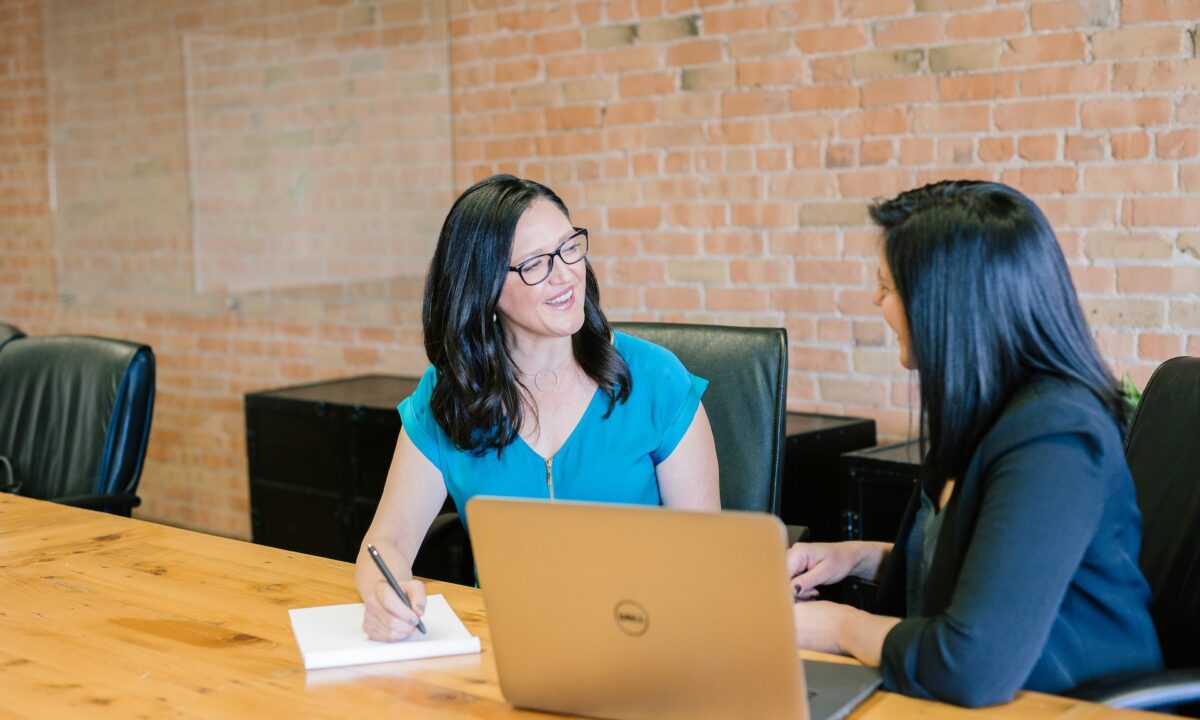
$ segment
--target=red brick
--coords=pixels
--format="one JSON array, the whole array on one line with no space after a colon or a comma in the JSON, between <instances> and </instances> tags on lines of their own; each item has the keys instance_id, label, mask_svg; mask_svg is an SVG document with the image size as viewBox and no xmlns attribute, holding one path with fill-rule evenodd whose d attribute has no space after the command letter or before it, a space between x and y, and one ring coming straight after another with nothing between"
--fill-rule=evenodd
<instances>
[{"instance_id":1,"label":"red brick","mask_svg":"<svg viewBox=\"0 0 1200 720\"><path fill-rule=\"evenodd\" d=\"M843 56L828 56L812 59L810 63L812 81L819 84L845 82L851 78L851 59Z\"/></svg>"},{"instance_id":2,"label":"red brick","mask_svg":"<svg viewBox=\"0 0 1200 720\"><path fill-rule=\"evenodd\" d=\"M1183 340L1182 336L1159 333L1141 333L1138 337L1138 355L1140 359L1160 362L1182 355Z\"/></svg>"},{"instance_id":3,"label":"red brick","mask_svg":"<svg viewBox=\"0 0 1200 720\"><path fill-rule=\"evenodd\" d=\"M814 198L831 198L837 196L837 178L829 172L793 172L770 178L768 198L772 200L810 200Z\"/></svg>"},{"instance_id":4,"label":"red brick","mask_svg":"<svg viewBox=\"0 0 1200 720\"><path fill-rule=\"evenodd\" d=\"M1064 152L1065 159L1080 162L1084 162L1102 160L1105 155L1105 144L1101 136L1070 135L1066 137Z\"/></svg>"},{"instance_id":5,"label":"red brick","mask_svg":"<svg viewBox=\"0 0 1200 720\"><path fill-rule=\"evenodd\" d=\"M910 9L910 0L839 0L840 15L844 18L867 18L871 17L903 14Z\"/></svg>"},{"instance_id":6,"label":"red brick","mask_svg":"<svg viewBox=\"0 0 1200 720\"><path fill-rule=\"evenodd\" d=\"M706 233L704 239L704 253L711 255L762 255L764 248L764 239L761 232L744 230L731 230Z\"/></svg>"},{"instance_id":7,"label":"red brick","mask_svg":"<svg viewBox=\"0 0 1200 720\"><path fill-rule=\"evenodd\" d=\"M1165 159L1178 159L1196 157L1200 152L1200 132L1195 129L1185 129L1156 134L1155 140L1157 157Z\"/></svg>"},{"instance_id":8,"label":"red brick","mask_svg":"<svg viewBox=\"0 0 1200 720\"><path fill-rule=\"evenodd\" d=\"M836 18L838 13L836 0L773 0L768 7L768 27L778 27L821 24L827 24Z\"/></svg>"},{"instance_id":9,"label":"red brick","mask_svg":"<svg viewBox=\"0 0 1200 720\"><path fill-rule=\"evenodd\" d=\"M770 292L770 304L773 308L786 312L824 313L831 312L835 309L835 292L833 288L827 288L806 287L804 288L773 288Z\"/></svg>"},{"instance_id":10,"label":"red brick","mask_svg":"<svg viewBox=\"0 0 1200 720\"><path fill-rule=\"evenodd\" d=\"M1110 139L1113 158L1119 160L1136 159L1146 157L1149 151L1150 143L1150 136L1141 130L1123 133L1113 133Z\"/></svg>"},{"instance_id":11,"label":"red brick","mask_svg":"<svg viewBox=\"0 0 1200 720\"><path fill-rule=\"evenodd\" d=\"M842 137L851 138L879 135L898 135L907 131L909 126L907 113L902 108L884 108L850 114L839 123L839 131Z\"/></svg>"},{"instance_id":12,"label":"red brick","mask_svg":"<svg viewBox=\"0 0 1200 720\"><path fill-rule=\"evenodd\" d=\"M1065 66L1033 69L1020 73L1021 94L1027 96L1072 95L1099 93L1108 90L1108 65L1085 65L1081 66Z\"/></svg>"},{"instance_id":13,"label":"red brick","mask_svg":"<svg viewBox=\"0 0 1200 720\"><path fill-rule=\"evenodd\" d=\"M1139 0L1137 3L1121 3L1121 21L1125 24L1130 24L1176 20L1195 20L1200 19L1200 0Z\"/></svg>"},{"instance_id":14,"label":"red brick","mask_svg":"<svg viewBox=\"0 0 1200 720\"><path fill-rule=\"evenodd\" d=\"M660 223L662 216L661 209L657 207L640 207L638 208L611 208L608 212L608 227L615 229L649 229L657 227Z\"/></svg>"},{"instance_id":15,"label":"red brick","mask_svg":"<svg viewBox=\"0 0 1200 720\"><path fill-rule=\"evenodd\" d=\"M985 137L980 139L979 151L979 159L984 162L998 163L1011 159L1014 155L1014 142L1012 137Z\"/></svg>"},{"instance_id":16,"label":"red brick","mask_svg":"<svg viewBox=\"0 0 1200 720\"><path fill-rule=\"evenodd\" d=\"M1012 7L973 13L957 13L949 17L946 23L946 35L949 40L970 40L1021 34L1025 29L1026 9L1022 7Z\"/></svg>"},{"instance_id":17,"label":"red brick","mask_svg":"<svg viewBox=\"0 0 1200 720\"><path fill-rule=\"evenodd\" d=\"M768 292L760 289L726 288L713 288L706 289L704 306L711 310L741 312L766 310L768 306Z\"/></svg>"},{"instance_id":18,"label":"red brick","mask_svg":"<svg viewBox=\"0 0 1200 720\"><path fill-rule=\"evenodd\" d=\"M944 19L939 16L919 16L876 23L873 31L875 47L882 48L909 46L928 47L944 40Z\"/></svg>"},{"instance_id":19,"label":"red brick","mask_svg":"<svg viewBox=\"0 0 1200 720\"><path fill-rule=\"evenodd\" d=\"M651 309L673 309L690 310L700 306L700 293L697 288L683 287L652 287L644 289L645 306Z\"/></svg>"},{"instance_id":20,"label":"red brick","mask_svg":"<svg viewBox=\"0 0 1200 720\"><path fill-rule=\"evenodd\" d=\"M1175 190L1175 169L1167 165L1159 164L1151 164L1135 165L1122 163L1113 165L1086 168L1084 175L1084 190L1091 193L1131 194L1161 193Z\"/></svg>"},{"instance_id":21,"label":"red brick","mask_svg":"<svg viewBox=\"0 0 1200 720\"><path fill-rule=\"evenodd\" d=\"M750 30L760 30L768 28L767 7L739 7L725 10L716 10L705 12L702 16L701 25L706 35L725 35Z\"/></svg>"},{"instance_id":22,"label":"red brick","mask_svg":"<svg viewBox=\"0 0 1200 720\"><path fill-rule=\"evenodd\" d=\"M842 349L800 346L789 348L789 364L793 367L806 373L845 373L848 369L848 360L846 351Z\"/></svg>"},{"instance_id":23,"label":"red brick","mask_svg":"<svg viewBox=\"0 0 1200 720\"><path fill-rule=\"evenodd\" d=\"M1078 185L1078 170L1073 166L1067 167L1029 167L1006 170L1001 175L1002 182L1013 186L1028 194L1062 194L1076 192Z\"/></svg>"},{"instance_id":24,"label":"red brick","mask_svg":"<svg viewBox=\"0 0 1200 720\"><path fill-rule=\"evenodd\" d=\"M652 95L662 95L672 93L676 88L677 79L674 73L658 71L654 72L634 74L627 74L620 77L618 81L618 89L621 97L638 97Z\"/></svg>"},{"instance_id":25,"label":"red brick","mask_svg":"<svg viewBox=\"0 0 1200 720\"><path fill-rule=\"evenodd\" d=\"M1132 126L1161 125L1169 123L1172 110L1172 102L1166 98L1138 98L1118 100L1102 100L1088 101L1083 104L1081 113L1083 128L1116 128Z\"/></svg>"},{"instance_id":26,"label":"red brick","mask_svg":"<svg viewBox=\"0 0 1200 720\"><path fill-rule=\"evenodd\" d=\"M1090 38L1095 59L1100 60L1123 58L1158 57L1176 55L1182 51L1186 32L1183 28L1176 26L1166 27L1132 27L1098 31Z\"/></svg>"},{"instance_id":27,"label":"red brick","mask_svg":"<svg viewBox=\"0 0 1200 720\"><path fill-rule=\"evenodd\" d=\"M759 57L785 54L794 47L791 33L779 31L772 32L734 35L728 41L729 55L734 58L753 57Z\"/></svg>"},{"instance_id":28,"label":"red brick","mask_svg":"<svg viewBox=\"0 0 1200 720\"><path fill-rule=\"evenodd\" d=\"M731 221L738 226L791 226L796 224L796 206L791 204L777 204L762 203L758 204L734 204L731 208Z\"/></svg>"},{"instance_id":29,"label":"red brick","mask_svg":"<svg viewBox=\"0 0 1200 720\"><path fill-rule=\"evenodd\" d=\"M844 172L837 175L842 198L868 198L893 196L904 190L910 189L913 185L912 173L907 170L890 170L875 169L861 172Z\"/></svg>"},{"instance_id":30,"label":"red brick","mask_svg":"<svg viewBox=\"0 0 1200 720\"><path fill-rule=\"evenodd\" d=\"M996 106L995 115L996 128L1002 130L1074 127L1078 113L1077 103L1073 100L1063 100L1047 100L1024 102L1003 103Z\"/></svg>"},{"instance_id":31,"label":"red brick","mask_svg":"<svg viewBox=\"0 0 1200 720\"><path fill-rule=\"evenodd\" d=\"M918 108L914 114L913 127L918 133L986 132L991 126L990 106L981 104L955 105L943 104Z\"/></svg>"},{"instance_id":32,"label":"red brick","mask_svg":"<svg viewBox=\"0 0 1200 720\"><path fill-rule=\"evenodd\" d=\"M1159 92L1191 89L1200 86L1200 59L1187 59L1185 60L1168 60L1145 62L1118 63L1113 65L1113 73L1112 86L1114 91Z\"/></svg>"},{"instance_id":33,"label":"red brick","mask_svg":"<svg viewBox=\"0 0 1200 720\"><path fill-rule=\"evenodd\" d=\"M667 50L666 61L668 66L687 66L708 64L722 61L725 57L720 41L701 39L670 45Z\"/></svg>"},{"instance_id":34,"label":"red brick","mask_svg":"<svg viewBox=\"0 0 1200 720\"><path fill-rule=\"evenodd\" d=\"M882 140L865 140L861 143L860 156L860 162L864 165L881 165L890 162L895 156L893 140L888 139Z\"/></svg>"},{"instance_id":35,"label":"red brick","mask_svg":"<svg viewBox=\"0 0 1200 720\"><path fill-rule=\"evenodd\" d=\"M795 44L804 54L843 52L865 47L868 41L865 27L861 24L856 23L850 25L827 27L798 31L795 35Z\"/></svg>"},{"instance_id":36,"label":"red brick","mask_svg":"<svg viewBox=\"0 0 1200 720\"><path fill-rule=\"evenodd\" d=\"M1038 65L1055 62L1082 61L1086 56L1087 48L1085 38L1081 33L1065 33L1053 35L1038 35L1008 39L1008 48L1003 57L1003 63L1007 66L1015 66Z\"/></svg>"},{"instance_id":37,"label":"red brick","mask_svg":"<svg viewBox=\"0 0 1200 720\"><path fill-rule=\"evenodd\" d=\"M786 95L781 91L743 91L726 93L722 97L722 116L770 115L779 114L788 107Z\"/></svg>"},{"instance_id":38,"label":"red brick","mask_svg":"<svg viewBox=\"0 0 1200 720\"><path fill-rule=\"evenodd\" d=\"M975 100L988 100L1011 97L1016 94L1016 74L1009 72L1002 73L989 73L953 76L944 76L939 79L939 91L943 102Z\"/></svg>"},{"instance_id":39,"label":"red brick","mask_svg":"<svg viewBox=\"0 0 1200 720\"><path fill-rule=\"evenodd\" d=\"M789 109L799 112L857 107L860 103L858 86L849 84L843 85L829 85L805 87L797 87L790 92L789 99Z\"/></svg>"},{"instance_id":40,"label":"red brick","mask_svg":"<svg viewBox=\"0 0 1200 720\"><path fill-rule=\"evenodd\" d=\"M1191 196L1135 198L1129 201L1129 223L1135 226L1184 227L1200 225L1200 197Z\"/></svg>"},{"instance_id":41,"label":"red brick","mask_svg":"<svg viewBox=\"0 0 1200 720\"><path fill-rule=\"evenodd\" d=\"M937 80L930 75L868 81L862 87L862 105L867 106L909 104L933 102L937 95Z\"/></svg>"},{"instance_id":42,"label":"red brick","mask_svg":"<svg viewBox=\"0 0 1200 720\"><path fill-rule=\"evenodd\" d=\"M1057 159L1058 139L1056 135L1030 135L1021 137L1018 144L1018 154L1022 159L1030 161L1051 161Z\"/></svg>"},{"instance_id":43,"label":"red brick","mask_svg":"<svg viewBox=\"0 0 1200 720\"><path fill-rule=\"evenodd\" d=\"M865 275L866 268L863 263L852 260L809 259L797 258L794 267L795 281L805 286L812 285L824 285L857 286L861 284Z\"/></svg>"},{"instance_id":44,"label":"red brick","mask_svg":"<svg viewBox=\"0 0 1200 720\"><path fill-rule=\"evenodd\" d=\"M742 86L783 85L793 86L803 78L806 64L803 58L783 58L766 60L745 62L739 62L736 67L737 85Z\"/></svg>"},{"instance_id":45,"label":"red brick","mask_svg":"<svg viewBox=\"0 0 1200 720\"><path fill-rule=\"evenodd\" d=\"M1110 4L1105 0L1053 0L1048 2L1035 2L1031 7L1031 26L1034 31L1114 24Z\"/></svg>"}]
</instances>

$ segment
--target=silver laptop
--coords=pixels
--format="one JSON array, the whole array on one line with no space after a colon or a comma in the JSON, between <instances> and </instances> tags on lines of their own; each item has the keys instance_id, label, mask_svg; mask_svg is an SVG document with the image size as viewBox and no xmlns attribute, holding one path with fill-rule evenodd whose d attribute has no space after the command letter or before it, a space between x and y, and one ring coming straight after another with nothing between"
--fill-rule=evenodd
<instances>
[{"instance_id":1,"label":"silver laptop","mask_svg":"<svg viewBox=\"0 0 1200 720\"><path fill-rule=\"evenodd\" d=\"M843 716L879 686L878 670L857 665L800 662L794 642L791 589L786 577L784 526L769 514L686 512L636 506L518 500L476 497L467 504L467 515L497 663L500 687L507 701L518 707L621 720L688 718L776 718L826 720Z\"/></svg>"}]
</instances>

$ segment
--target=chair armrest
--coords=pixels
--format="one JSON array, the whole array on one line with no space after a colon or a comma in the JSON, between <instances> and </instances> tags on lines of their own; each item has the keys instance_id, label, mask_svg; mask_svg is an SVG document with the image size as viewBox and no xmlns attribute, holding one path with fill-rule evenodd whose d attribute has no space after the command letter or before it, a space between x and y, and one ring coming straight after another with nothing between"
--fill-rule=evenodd
<instances>
[{"instance_id":1,"label":"chair armrest","mask_svg":"<svg viewBox=\"0 0 1200 720\"><path fill-rule=\"evenodd\" d=\"M98 510L109 509L129 510L140 505L140 499L137 495L121 494L86 494L49 499L54 502L75 507Z\"/></svg>"},{"instance_id":2,"label":"chair armrest","mask_svg":"<svg viewBox=\"0 0 1200 720\"><path fill-rule=\"evenodd\" d=\"M456 533L461 529L460 525L461 521L458 512L443 512L436 516L426 534L424 542L431 542L436 543L446 538L452 533Z\"/></svg>"},{"instance_id":3,"label":"chair armrest","mask_svg":"<svg viewBox=\"0 0 1200 720\"><path fill-rule=\"evenodd\" d=\"M806 541L809 539L810 533L808 526L798 525L786 525L788 540L788 547L797 542Z\"/></svg>"},{"instance_id":4,"label":"chair armrest","mask_svg":"<svg viewBox=\"0 0 1200 720\"><path fill-rule=\"evenodd\" d=\"M1200 701L1200 668L1185 668L1120 678L1109 681L1087 684L1073 690L1069 694L1076 698L1105 704L1117 708L1150 709Z\"/></svg>"},{"instance_id":5,"label":"chair armrest","mask_svg":"<svg viewBox=\"0 0 1200 720\"><path fill-rule=\"evenodd\" d=\"M473 555L471 551L470 542L461 522L459 514L455 512L445 512L438 515L430 526L413 563L412 571L415 576L470 586L475 584Z\"/></svg>"}]
</instances>

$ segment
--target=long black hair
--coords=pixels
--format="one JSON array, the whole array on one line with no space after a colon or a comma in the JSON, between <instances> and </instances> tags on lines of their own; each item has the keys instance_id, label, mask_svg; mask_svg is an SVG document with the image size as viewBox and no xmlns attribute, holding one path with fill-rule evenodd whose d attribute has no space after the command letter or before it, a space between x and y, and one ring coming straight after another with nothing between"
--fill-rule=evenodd
<instances>
[{"instance_id":1,"label":"long black hair","mask_svg":"<svg viewBox=\"0 0 1200 720\"><path fill-rule=\"evenodd\" d=\"M524 419L522 397L528 398L528 389L518 380L500 324L494 321L498 299L508 276L514 235L519 218L537 198L550 201L569 218L568 208L556 193L535 181L497 174L470 187L454 203L444 222L426 280L422 316L426 354L439 375L429 405L441 429L459 448L481 455L494 448L498 453L517 438ZM607 396L609 414L617 402L625 402L633 388L628 366L610 342L610 326L600 307L599 287L590 263L585 260L584 326L572 336L573 353L581 368Z\"/></svg>"},{"instance_id":2,"label":"long black hair","mask_svg":"<svg viewBox=\"0 0 1200 720\"><path fill-rule=\"evenodd\" d=\"M1083 316L1063 253L1045 216L1029 198L1004 184L973 181L943 181L912 190L870 208L870 216L883 230L883 252L908 319L910 353L918 369L924 435L927 423L928 451L924 467L925 478L934 483L963 476L976 447L1017 389L1037 372L1075 381L1092 392L1122 427L1128 410L1119 386L1102 359Z\"/></svg>"}]
</instances>

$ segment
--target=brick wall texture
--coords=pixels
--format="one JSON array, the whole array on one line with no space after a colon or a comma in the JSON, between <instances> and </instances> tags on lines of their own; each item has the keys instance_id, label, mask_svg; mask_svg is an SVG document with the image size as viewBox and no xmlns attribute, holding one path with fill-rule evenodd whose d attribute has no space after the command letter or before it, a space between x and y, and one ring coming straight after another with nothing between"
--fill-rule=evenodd
<instances>
[{"instance_id":1,"label":"brick wall texture","mask_svg":"<svg viewBox=\"0 0 1200 720\"><path fill-rule=\"evenodd\" d=\"M204 31L258 39L321 41L353 52L442 39L447 45L455 188L498 171L544 180L566 199L576 224L590 227L605 306L613 318L786 326L790 340L789 408L875 417L885 437L911 433L913 381L897 364L895 343L872 305L877 236L865 222L866 202L934 179L967 177L1002 180L1035 197L1059 234L1094 333L1115 370L1143 384L1159 361L1180 354L1200 355L1200 63L1196 48L1200 0L508 0L193 2L120 2L116 30L95 34L99 57L178 65L183 32ZM415 373L425 365L419 331L420 277L226 297L188 286L195 257L186 231L133 223L140 240L103 254L109 278L128 277L123 293L63 276L74 250L87 251L87 234L63 235L63 208L51 208L54 92L54 2L0 0L0 318L36 334L83 332L144 340L159 354L159 394L139 515L240 537L249 533L242 394L248 390L367 372ZM184 80L168 73L157 83L133 83L129 118L157 141L141 170L188 173L183 130ZM146 209L131 205L129 218L187 212L187 184L165 178ZM90 136L99 152L129 142L128 126L110 122ZM165 37L166 41L128 45L139 37ZM70 107L54 107L54 118L72 117ZM292 82L328 82L299 73Z\"/></svg>"}]
</instances>

